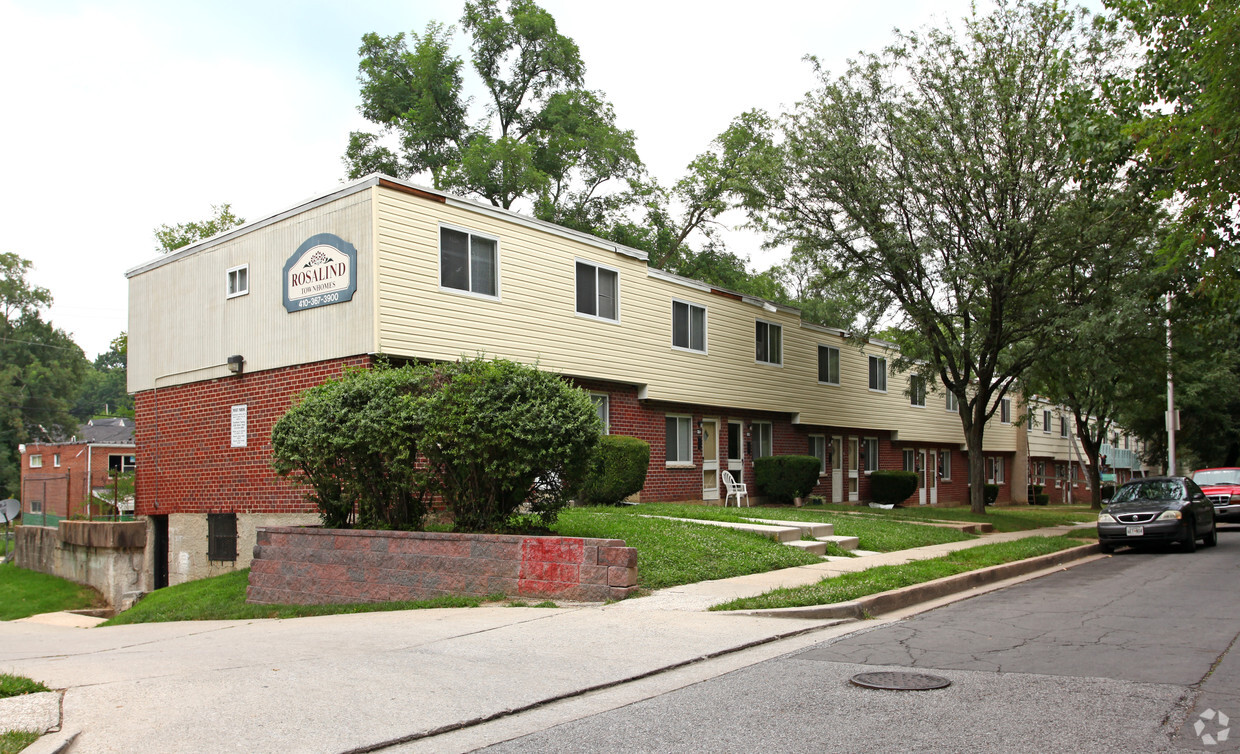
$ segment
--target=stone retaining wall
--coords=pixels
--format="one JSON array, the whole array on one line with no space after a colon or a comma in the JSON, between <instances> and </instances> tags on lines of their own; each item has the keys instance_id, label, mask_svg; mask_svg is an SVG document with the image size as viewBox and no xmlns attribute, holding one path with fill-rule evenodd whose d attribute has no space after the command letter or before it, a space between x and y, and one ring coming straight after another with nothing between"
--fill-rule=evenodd
<instances>
[{"instance_id":1,"label":"stone retaining wall","mask_svg":"<svg viewBox=\"0 0 1240 754\"><path fill-rule=\"evenodd\" d=\"M498 594L514 597L576 601L600 601L624 599L637 589L637 552L622 540L535 536L321 529L304 527L263 527L258 530L246 601L267 604L319 604L419 600L444 595L484 596Z\"/></svg>"},{"instance_id":2,"label":"stone retaining wall","mask_svg":"<svg viewBox=\"0 0 1240 754\"><path fill-rule=\"evenodd\" d=\"M61 521L57 527L17 526L14 563L19 567L60 577L95 588L117 610L127 609L147 590L143 570L146 535L146 522Z\"/></svg>"}]
</instances>

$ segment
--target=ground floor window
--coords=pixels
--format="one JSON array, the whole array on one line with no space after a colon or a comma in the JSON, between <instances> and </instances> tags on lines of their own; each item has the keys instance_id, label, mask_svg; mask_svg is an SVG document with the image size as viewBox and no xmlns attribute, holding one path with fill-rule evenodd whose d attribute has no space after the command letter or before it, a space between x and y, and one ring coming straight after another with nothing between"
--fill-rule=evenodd
<instances>
[{"instance_id":1,"label":"ground floor window","mask_svg":"<svg viewBox=\"0 0 1240 754\"><path fill-rule=\"evenodd\" d=\"M590 396L603 426L602 434L610 434L609 417L609 395L602 393L591 393Z\"/></svg>"},{"instance_id":2,"label":"ground floor window","mask_svg":"<svg viewBox=\"0 0 1240 754\"><path fill-rule=\"evenodd\" d=\"M30 512L33 514L41 514L43 511L43 504L41 500L30 500Z\"/></svg>"},{"instance_id":3,"label":"ground floor window","mask_svg":"<svg viewBox=\"0 0 1240 754\"><path fill-rule=\"evenodd\" d=\"M756 449L753 455L758 458L774 455L773 448L773 435L772 424L769 422L752 422L752 428L753 438L756 443Z\"/></svg>"},{"instance_id":4,"label":"ground floor window","mask_svg":"<svg viewBox=\"0 0 1240 754\"><path fill-rule=\"evenodd\" d=\"M917 471L916 466L916 461L915 457L916 451L912 449L906 449L902 451L903 461L903 471Z\"/></svg>"},{"instance_id":5,"label":"ground floor window","mask_svg":"<svg viewBox=\"0 0 1240 754\"><path fill-rule=\"evenodd\" d=\"M987 457L986 461L987 483L999 485L1004 484L1004 459L1001 457Z\"/></svg>"},{"instance_id":6,"label":"ground floor window","mask_svg":"<svg viewBox=\"0 0 1240 754\"><path fill-rule=\"evenodd\" d=\"M237 558L237 519L235 513L216 513L207 515L208 531L208 560L213 561L234 562Z\"/></svg>"},{"instance_id":7,"label":"ground floor window","mask_svg":"<svg viewBox=\"0 0 1240 754\"><path fill-rule=\"evenodd\" d=\"M666 464L692 464L692 439L691 417L685 416L666 416Z\"/></svg>"},{"instance_id":8,"label":"ground floor window","mask_svg":"<svg viewBox=\"0 0 1240 754\"><path fill-rule=\"evenodd\" d=\"M109 472L125 473L134 470L136 466L136 457L132 455L109 455Z\"/></svg>"},{"instance_id":9,"label":"ground floor window","mask_svg":"<svg viewBox=\"0 0 1240 754\"><path fill-rule=\"evenodd\" d=\"M939 467L939 475L941 479L950 481L951 477L951 456L950 451L944 450L939 455L938 461Z\"/></svg>"},{"instance_id":10,"label":"ground floor window","mask_svg":"<svg viewBox=\"0 0 1240 754\"><path fill-rule=\"evenodd\" d=\"M820 475L825 475L827 471L827 448L825 436L817 435L810 435L808 445L809 445L808 454L818 458L820 463Z\"/></svg>"},{"instance_id":11,"label":"ground floor window","mask_svg":"<svg viewBox=\"0 0 1240 754\"><path fill-rule=\"evenodd\" d=\"M864 438L862 441L862 449L863 471L870 472L879 469L879 447L877 438Z\"/></svg>"}]
</instances>

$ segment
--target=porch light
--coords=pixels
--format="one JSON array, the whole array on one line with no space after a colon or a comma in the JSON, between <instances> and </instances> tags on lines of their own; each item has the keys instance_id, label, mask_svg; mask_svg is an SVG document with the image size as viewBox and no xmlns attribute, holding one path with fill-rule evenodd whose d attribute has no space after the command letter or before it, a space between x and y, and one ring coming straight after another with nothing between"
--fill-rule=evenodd
<instances>
[{"instance_id":1,"label":"porch light","mask_svg":"<svg viewBox=\"0 0 1240 754\"><path fill-rule=\"evenodd\" d=\"M244 360L243 356L239 355L233 355L228 357L227 364L229 371L235 374L241 374L243 370Z\"/></svg>"}]
</instances>

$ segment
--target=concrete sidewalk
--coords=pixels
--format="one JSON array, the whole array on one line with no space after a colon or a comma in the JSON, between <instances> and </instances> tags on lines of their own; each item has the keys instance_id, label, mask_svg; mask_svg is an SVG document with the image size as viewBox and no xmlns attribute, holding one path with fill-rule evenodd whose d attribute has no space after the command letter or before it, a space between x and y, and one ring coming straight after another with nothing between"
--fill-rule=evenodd
<instances>
[{"instance_id":1,"label":"concrete sidewalk","mask_svg":"<svg viewBox=\"0 0 1240 754\"><path fill-rule=\"evenodd\" d=\"M615 604L550 609L505 607L372 613L294 619L150 624L89 629L30 622L0 623L0 670L31 677L63 692L63 728L40 739L28 753L50 752L76 735L69 752L242 752L265 751L332 752L363 751L500 718L564 699L582 699L641 680L707 672L703 667L721 657L734 665L760 648L768 654L789 651L800 641L820 641L827 632L853 630L837 620L776 618L702 612L712 604L851 570L930 557L981 544L1066 531L1062 529L991 535L974 540L679 587ZM0 730L11 723L0 706Z\"/></svg>"}]
</instances>

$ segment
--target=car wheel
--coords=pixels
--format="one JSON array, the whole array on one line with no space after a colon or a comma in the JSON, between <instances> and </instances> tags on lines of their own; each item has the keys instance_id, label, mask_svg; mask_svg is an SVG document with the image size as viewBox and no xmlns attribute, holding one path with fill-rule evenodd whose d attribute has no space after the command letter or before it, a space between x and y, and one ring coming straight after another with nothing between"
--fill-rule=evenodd
<instances>
[{"instance_id":1,"label":"car wheel","mask_svg":"<svg viewBox=\"0 0 1240 754\"><path fill-rule=\"evenodd\" d=\"M1115 552L1116 546L1113 544L1099 541L1099 547L1100 551L1104 554L1110 554Z\"/></svg>"},{"instance_id":2,"label":"car wheel","mask_svg":"<svg viewBox=\"0 0 1240 754\"><path fill-rule=\"evenodd\" d=\"M1205 547L1212 547L1216 546L1218 542L1217 521L1214 521L1210 533L1203 537L1202 541Z\"/></svg>"},{"instance_id":3,"label":"car wheel","mask_svg":"<svg viewBox=\"0 0 1240 754\"><path fill-rule=\"evenodd\" d=\"M1186 533L1182 545L1182 551L1186 553L1192 553L1197 551L1197 537L1196 528L1191 518L1186 520L1185 525Z\"/></svg>"}]
</instances>

